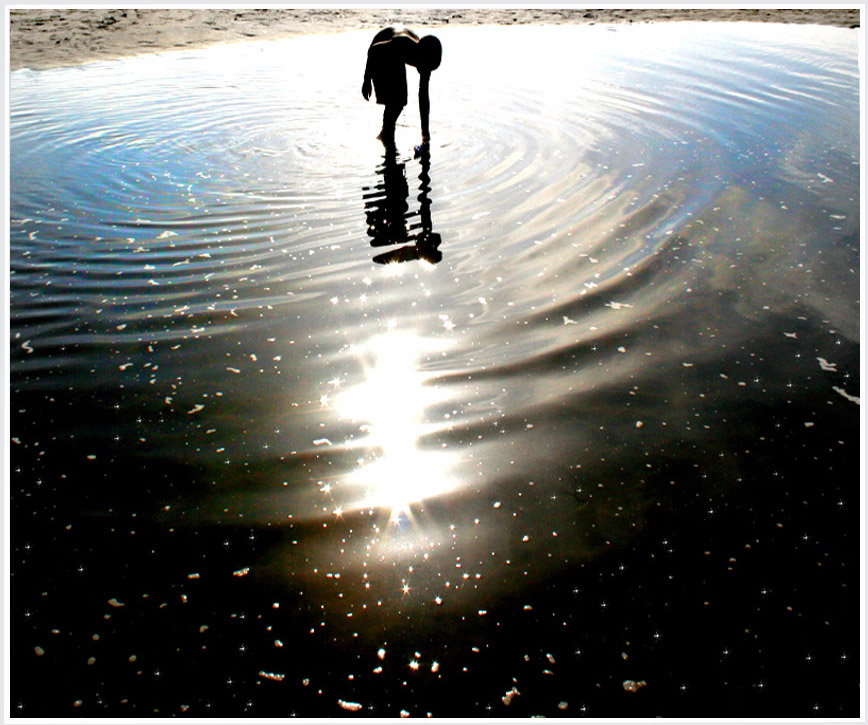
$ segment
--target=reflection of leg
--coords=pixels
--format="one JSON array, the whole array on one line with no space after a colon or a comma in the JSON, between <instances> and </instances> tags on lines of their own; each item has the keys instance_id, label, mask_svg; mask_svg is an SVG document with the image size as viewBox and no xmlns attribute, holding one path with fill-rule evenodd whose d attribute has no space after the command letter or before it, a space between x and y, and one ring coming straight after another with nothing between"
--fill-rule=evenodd
<instances>
[{"instance_id":1,"label":"reflection of leg","mask_svg":"<svg viewBox=\"0 0 868 725\"><path fill-rule=\"evenodd\" d=\"M425 232L417 239L416 244L420 258L425 260L434 265L442 259L442 253L438 250L441 243L441 238L440 234L431 232Z\"/></svg>"},{"instance_id":2,"label":"reflection of leg","mask_svg":"<svg viewBox=\"0 0 868 725\"><path fill-rule=\"evenodd\" d=\"M398 118L403 109L401 105L389 104L384 107L383 120L383 127L381 133L378 137L386 146L390 145L394 143L395 126Z\"/></svg>"}]
</instances>

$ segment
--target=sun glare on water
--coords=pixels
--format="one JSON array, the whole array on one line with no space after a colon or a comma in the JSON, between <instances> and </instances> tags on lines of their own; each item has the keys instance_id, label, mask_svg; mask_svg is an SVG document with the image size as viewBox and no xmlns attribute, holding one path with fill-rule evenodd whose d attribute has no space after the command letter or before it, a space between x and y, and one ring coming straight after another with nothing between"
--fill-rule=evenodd
<instances>
[{"instance_id":1,"label":"sun glare on water","mask_svg":"<svg viewBox=\"0 0 868 725\"><path fill-rule=\"evenodd\" d=\"M429 429L425 422L425 410L439 399L436 387L426 384L430 378L417 367L423 355L442 350L442 341L420 338L408 333L392 330L371 340L358 351L367 364L365 379L361 384L341 392L333 402L335 410L343 417L357 423L365 436L359 443L366 453L359 460L358 468L349 473L340 486L352 494L344 508L376 508L390 511L390 518L397 523L403 518L413 520L410 506L452 490L456 484L449 474L451 454L446 451L430 451L420 447L420 439Z\"/></svg>"}]
</instances>

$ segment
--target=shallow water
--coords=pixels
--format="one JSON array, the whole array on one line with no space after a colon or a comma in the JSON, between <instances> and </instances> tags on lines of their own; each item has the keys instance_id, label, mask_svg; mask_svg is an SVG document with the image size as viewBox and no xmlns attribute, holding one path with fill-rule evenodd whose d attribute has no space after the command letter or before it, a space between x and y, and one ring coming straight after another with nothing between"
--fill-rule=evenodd
<instances>
[{"instance_id":1,"label":"shallow water","mask_svg":"<svg viewBox=\"0 0 868 725\"><path fill-rule=\"evenodd\" d=\"M381 108L360 99L361 74L369 33L296 38L11 75L11 340L13 663L24 674L11 693L19 714L340 715L356 702L368 716L422 715L851 715L858 706L859 298L859 75L855 32L809 26L676 24L659 26L443 29L444 63L432 77L432 146L418 153L418 117L411 103L400 121L394 155L375 142ZM70 672L48 697L35 684L59 671Z\"/></svg>"}]
</instances>

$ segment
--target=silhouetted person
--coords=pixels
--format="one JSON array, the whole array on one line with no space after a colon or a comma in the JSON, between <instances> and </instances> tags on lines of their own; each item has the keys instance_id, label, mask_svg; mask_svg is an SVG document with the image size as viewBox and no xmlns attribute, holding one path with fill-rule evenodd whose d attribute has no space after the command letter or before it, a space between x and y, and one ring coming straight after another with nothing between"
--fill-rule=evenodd
<instances>
[{"instance_id":1,"label":"silhouetted person","mask_svg":"<svg viewBox=\"0 0 868 725\"><path fill-rule=\"evenodd\" d=\"M429 83L431 72L440 66L442 51L440 41L434 36L419 37L412 31L402 26L393 26L384 29L376 34L368 51L362 94L366 100L370 99L372 84L376 94L376 103L384 105L383 126L378 138L388 147L394 143L395 124L401 112L407 103L407 82L405 65L411 65L419 71L419 106L423 145L430 140L429 121Z\"/></svg>"},{"instance_id":2,"label":"silhouetted person","mask_svg":"<svg viewBox=\"0 0 868 725\"><path fill-rule=\"evenodd\" d=\"M405 245L374 257L373 262L380 264L417 260L422 259L434 264L443 259L440 250L441 236L432 230L430 190L430 156L427 147L423 145L417 153L421 163L419 205L419 211L410 213L408 203L409 189L405 172L405 163L399 163L393 148L387 149L383 164L377 171L383 178L383 183L376 186L374 193L364 194L368 234L372 238L370 244L375 247L397 244ZM419 222L410 222L411 218L418 215Z\"/></svg>"}]
</instances>

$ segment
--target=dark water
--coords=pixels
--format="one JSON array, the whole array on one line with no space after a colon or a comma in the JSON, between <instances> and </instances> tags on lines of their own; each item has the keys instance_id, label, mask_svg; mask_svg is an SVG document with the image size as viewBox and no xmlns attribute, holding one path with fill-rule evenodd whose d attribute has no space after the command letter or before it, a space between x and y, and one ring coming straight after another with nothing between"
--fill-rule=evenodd
<instances>
[{"instance_id":1,"label":"dark water","mask_svg":"<svg viewBox=\"0 0 868 725\"><path fill-rule=\"evenodd\" d=\"M432 77L432 147L418 155L418 118L411 104L399 123L397 153L385 156L375 140L381 111L359 93L368 33L302 38L11 75L11 706L13 715L260 717L312 716L851 717L859 713L860 302L859 81L856 32L819 27L673 24L669 26L445 29L443 66Z\"/></svg>"}]
</instances>

